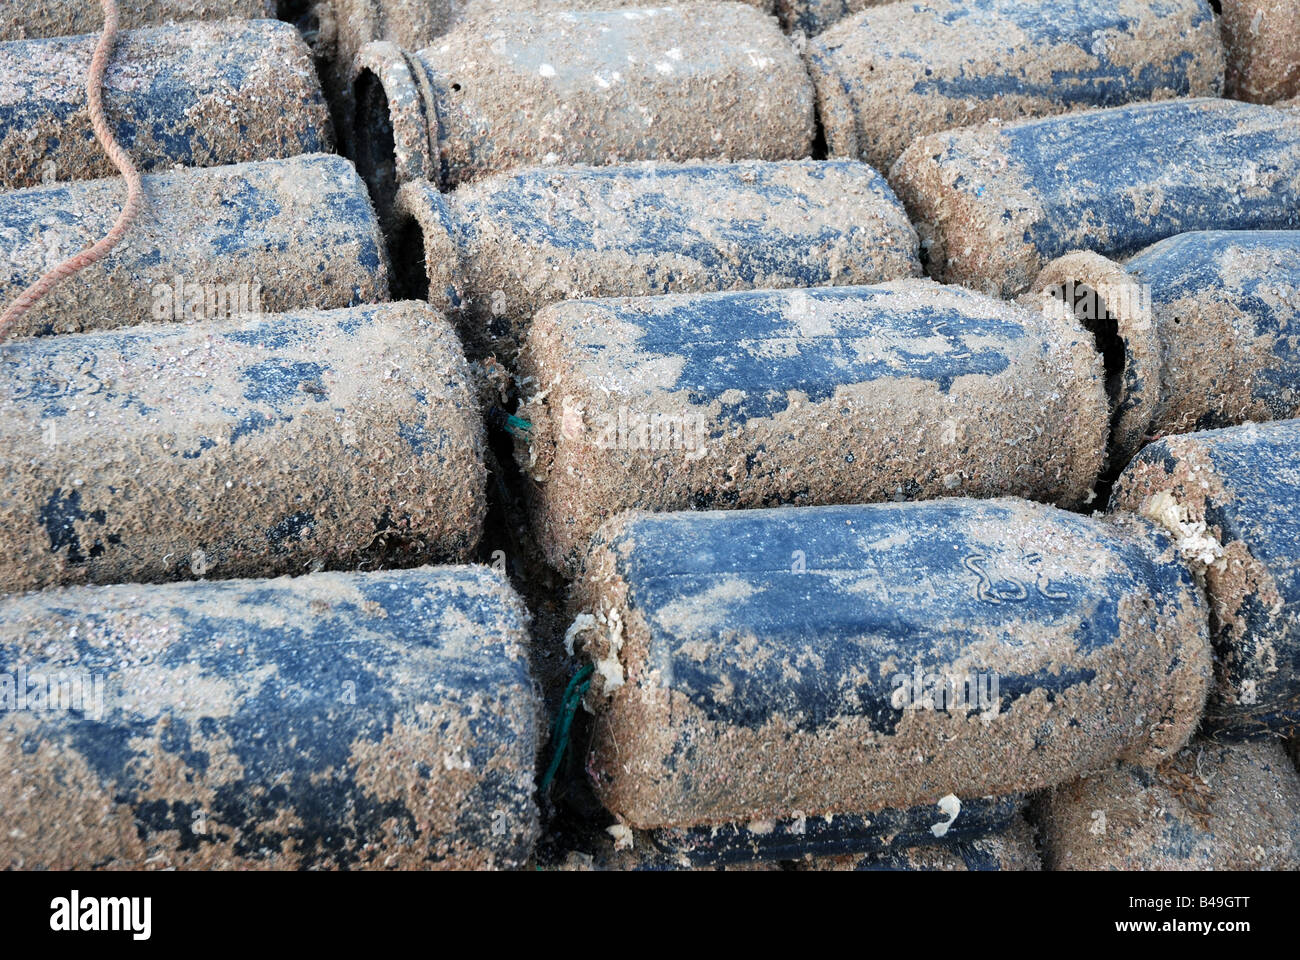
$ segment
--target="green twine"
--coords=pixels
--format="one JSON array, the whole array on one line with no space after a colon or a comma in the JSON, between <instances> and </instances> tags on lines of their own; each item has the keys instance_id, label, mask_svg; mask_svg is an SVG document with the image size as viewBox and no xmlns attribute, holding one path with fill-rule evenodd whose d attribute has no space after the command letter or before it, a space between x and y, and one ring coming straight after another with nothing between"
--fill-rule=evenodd
<instances>
[{"instance_id":1,"label":"green twine","mask_svg":"<svg viewBox=\"0 0 1300 960\"><path fill-rule=\"evenodd\" d=\"M505 423L507 430L514 435L525 440L530 440L533 425L526 419L513 415L507 415Z\"/></svg>"},{"instance_id":2,"label":"green twine","mask_svg":"<svg viewBox=\"0 0 1300 960\"><path fill-rule=\"evenodd\" d=\"M589 687L595 666L588 664L581 669L572 677L565 690L560 709L552 724L551 737L554 748L552 759L539 784L539 793L545 795L559 768L567 750L570 731L577 709Z\"/></svg>"}]
</instances>

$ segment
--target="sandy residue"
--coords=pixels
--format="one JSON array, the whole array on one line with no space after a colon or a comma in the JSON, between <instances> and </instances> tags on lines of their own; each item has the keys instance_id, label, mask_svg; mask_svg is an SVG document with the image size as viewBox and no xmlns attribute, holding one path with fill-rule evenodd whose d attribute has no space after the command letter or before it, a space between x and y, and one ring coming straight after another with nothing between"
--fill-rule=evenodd
<instances>
[{"instance_id":1,"label":"sandy residue","mask_svg":"<svg viewBox=\"0 0 1300 960\"><path fill-rule=\"evenodd\" d=\"M1208 277L1194 294L1161 304L1155 313L1163 357L1160 407L1153 420L1151 434L1171 434L1300 416L1300 388L1282 389L1268 401L1256 395L1260 385L1283 366L1300 325L1300 287L1287 278L1300 276L1300 245L1288 256L1269 250L1234 249L1218 264L1218 277ZM1259 318L1249 300L1261 300L1273 315Z\"/></svg>"},{"instance_id":2,"label":"sandy residue","mask_svg":"<svg viewBox=\"0 0 1300 960\"><path fill-rule=\"evenodd\" d=\"M103 25L102 10L98 5L78 0L42 0L34 4L8 3L0 13L0 41L45 37L70 36L98 33ZM119 26L124 29L176 22L202 20L274 18L276 4L271 0L133 0L119 5Z\"/></svg>"},{"instance_id":3,"label":"sandy residue","mask_svg":"<svg viewBox=\"0 0 1300 960\"><path fill-rule=\"evenodd\" d=\"M468 19L554 12L557 6L567 10L610 10L648 6L646 0L566 0L557 5L555 0L381 0L333 0L317 8L321 35L316 44L317 55L323 62L323 78L337 117L349 127L356 107L349 78L354 60L363 46L371 41L390 41L410 51L421 49ZM772 11L773 0L743 0L767 14ZM687 5L694 0L679 0Z\"/></svg>"},{"instance_id":4,"label":"sandy residue","mask_svg":"<svg viewBox=\"0 0 1300 960\"><path fill-rule=\"evenodd\" d=\"M944 392L933 378L889 376L835 384L827 396L792 390L769 416L731 415L742 400L762 401L761 389L738 379L736 388L705 404L680 380L683 358L640 346L654 335L656 312L695 302L685 297L571 302L547 309L535 321L518 369L536 385L523 399L519 414L533 424L531 436L515 444L540 542L557 569L575 569L588 539L602 521L625 508L672 510L703 506L735 508L909 500L959 495L986 496L1015 495L1071 506L1086 501L1099 471L1106 442L1106 403L1099 361L1088 334L1075 322L920 280L900 280L863 289L887 296L877 302L794 300L780 323L726 347L737 366L756 358L799 355L802 332L821 337L860 323L864 310L880 314L879 336L846 335L846 343L860 360L926 354L957 357L986 349L1004 354L1010 362L1000 373L958 376ZM888 313L931 309L1012 323L1024 333L1020 338L971 335L954 346L937 327L930 336L900 334L889 325ZM625 412L688 426L691 443L609 444L605 429Z\"/></svg>"},{"instance_id":5,"label":"sandy residue","mask_svg":"<svg viewBox=\"0 0 1300 960\"><path fill-rule=\"evenodd\" d=\"M1227 745L1198 738L1168 763L1150 772L1123 764L1057 788L1046 795L1039 812L1047 868L1055 870L1300 870L1300 780L1279 743L1275 740Z\"/></svg>"},{"instance_id":6,"label":"sandy residue","mask_svg":"<svg viewBox=\"0 0 1300 960\"><path fill-rule=\"evenodd\" d=\"M398 193L398 212L416 220L423 231L430 300L457 323L471 353L513 357L522 345L530 320L545 306L565 299L803 286L808 276L825 276L825 285L861 284L920 274L916 236L904 209L881 178L862 165L793 161L779 162L622 164L617 168L562 167L489 177L438 197L427 184L409 184ZM520 232L535 225L555 226L554 240ZM459 225L448 238L447 220ZM769 245L781 252L765 257Z\"/></svg>"},{"instance_id":7,"label":"sandy residue","mask_svg":"<svg viewBox=\"0 0 1300 960\"><path fill-rule=\"evenodd\" d=\"M425 113L438 118L439 181L447 188L482 175L524 165L646 159L733 158L782 159L808 156L814 136L813 89L800 60L774 20L748 5L697 2L678 6L616 10L489 14L468 20L419 53L436 100Z\"/></svg>"},{"instance_id":8,"label":"sandy residue","mask_svg":"<svg viewBox=\"0 0 1300 960\"><path fill-rule=\"evenodd\" d=\"M909 146L892 168L888 179L914 218L931 277L1011 298L1028 289L1048 258L1078 248L1125 256L1133 244L1135 224L1148 225L1187 184L1222 183L1223 205L1196 205L1182 198L1187 215L1165 235L1226 225L1243 228L1234 204L1292 188L1300 176L1300 142L1292 137L1293 126L1285 112L1210 97L1072 112L1067 115L1006 123L997 120L919 138ZM1120 133L1104 129L1115 119L1137 115L1159 116L1167 110L1182 111L1182 127L1169 131L1168 162L1151 171L1151 178L1122 189L1093 177L1107 169L1123 170L1123 143L1107 142L1107 156L1101 160L1100 137ZM1011 132L1055 153L1073 148L1078 176L1065 181L1059 171L1029 170L1012 145ZM1227 164L1222 152L1238 137L1275 138L1269 158L1252 158L1249 177ZM1208 136L1196 119L1202 114L1217 127L1216 113L1232 118L1232 129ZM1123 204L1125 217L1108 223L1094 212L1102 204ZM1046 195L1033 186L1035 175L1055 181ZM1161 239L1148 231L1141 244ZM1282 218L1290 211L1279 205L1275 217ZM1061 216L1061 211L1084 211L1079 215ZM1143 156L1127 162L1142 164Z\"/></svg>"},{"instance_id":9,"label":"sandy residue","mask_svg":"<svg viewBox=\"0 0 1300 960\"><path fill-rule=\"evenodd\" d=\"M376 743L363 738L353 745L351 756L356 782L382 803L394 802L410 813L410 819L384 821L381 835L367 839L365 865L385 869L428 869L431 861L440 869L506 869L522 867L522 860L509 853L503 856L479 843L481 838L460 826L467 809L480 802L484 776L505 778L513 795L508 802L522 802L531 807L534 775L531 764L520 764L516 744L481 743L475 735L472 719L483 712L496 713L512 725L517 738L533 730L532 704L519 702L518 690L509 690L491 698L478 693L461 701L452 694L441 703L416 703L411 719L399 722ZM515 811L500 808L487 812L483 819L500 830L503 850L529 850L537 835L536 819L515 817ZM485 765L475 764L470 754L485 749L493 752Z\"/></svg>"},{"instance_id":10,"label":"sandy residue","mask_svg":"<svg viewBox=\"0 0 1300 960\"><path fill-rule=\"evenodd\" d=\"M121 33L104 84L105 114L111 129L126 121L133 133L126 147L141 170L165 170L177 165L203 167L283 157L333 148L329 120L307 48L292 26L274 21L187 24ZM0 110L22 119L0 137L0 186L9 190L43 183L116 176L116 168L94 138L85 99L85 78L98 38L87 36L0 48ZM156 114L138 114L129 98L151 98ZM183 113L176 109L188 97L194 101Z\"/></svg>"},{"instance_id":11,"label":"sandy residue","mask_svg":"<svg viewBox=\"0 0 1300 960\"><path fill-rule=\"evenodd\" d=\"M979 127L929 135L915 139L889 171L889 182L911 214L921 242L922 259L930 276L945 283L957 283L992 295L1011 296L1028 287L1043 265L1035 246L1028 240L1032 228L1047 215L1041 199L1035 195L1022 168L997 146L998 121L992 121ZM959 185L975 185L964 190Z\"/></svg>"},{"instance_id":12,"label":"sandy residue","mask_svg":"<svg viewBox=\"0 0 1300 960\"><path fill-rule=\"evenodd\" d=\"M1226 89L1229 97L1260 103L1268 103L1300 95L1300 5L1294 0L1222 0L1220 21L1227 52Z\"/></svg>"},{"instance_id":13,"label":"sandy residue","mask_svg":"<svg viewBox=\"0 0 1300 960\"><path fill-rule=\"evenodd\" d=\"M351 567L386 556L406 563L467 557L477 544L486 510L483 424L458 339L445 321L423 303L408 302L332 312L304 312L262 319L143 326L124 333L85 334L6 344L0 351L6 375L0 394L10 414L0 425L0 457L12 467L0 515L10 532L9 549L0 561L0 584L12 591L65 583L132 582L302 573L312 569Z\"/></svg>"},{"instance_id":14,"label":"sandy residue","mask_svg":"<svg viewBox=\"0 0 1300 960\"><path fill-rule=\"evenodd\" d=\"M1216 688L1208 710L1211 719L1252 730L1251 714L1283 710L1286 705L1267 696L1264 688L1275 683L1280 667L1274 632L1286 629L1285 601L1269 567L1252 553L1249 542L1229 537L1213 517L1233 514L1237 498L1251 496L1215 466L1213 456L1213 434L1191 434L1163 438L1147 455L1135 459L1118 479L1111 498L1111 510L1140 513L1174 506L1181 526L1209 540L1220 549L1204 552L1200 566L1210 603L1210 624L1215 650ZM1251 609L1269 611L1272 621L1261 624L1251 620ZM1253 425L1235 429L1256 430Z\"/></svg>"},{"instance_id":15,"label":"sandy residue","mask_svg":"<svg viewBox=\"0 0 1300 960\"><path fill-rule=\"evenodd\" d=\"M1045 634L1045 623L1032 618L1000 622L997 626L963 625L972 646L984 642L988 670L1004 666L991 655L999 649L1018 672L1094 670L1097 680L1070 686L1049 700L1041 688L1017 698L1007 710L967 714L908 709L891 733L874 729L868 718L848 712L809 727L798 716L777 710L750 727L713 719L655 666L649 629L634 590L620 573L620 556L635 549L637 514L626 514L605 527L574 590L577 609L617 610L624 626L621 657L628 681L608 699L594 697L598 717L588 770L601 801L628 823L639 828L733 822L787 816L796 809L810 816L917 805L945 795L1003 795L1041 788L1103 766L1118 755L1153 763L1183 746L1198 721L1211 675L1204 607L1189 579L1182 596L1156 599L1137 588L1119 602L1119 633L1110 644L1080 650L1066 620ZM1014 501L996 501L1013 512L993 531L990 548L1034 551L1049 575L1060 565L1096 556L1074 537L1059 538L1045 508ZM740 620L729 627L736 646L751 645L754 658L780 657L774 642ZM1115 532L1099 522L1096 533L1103 542L1117 536L1157 555L1163 552L1140 523ZM969 578L953 555L954 571L936 565L932 578ZM937 673L962 673L967 663L936 664ZM597 636L587 655L597 657L603 649Z\"/></svg>"},{"instance_id":16,"label":"sandy residue","mask_svg":"<svg viewBox=\"0 0 1300 960\"><path fill-rule=\"evenodd\" d=\"M537 832L533 793L538 707L523 664L528 617L522 603L501 578L480 566L362 575L318 574L305 578L220 584L75 588L28 594L0 604L0 669L53 660L105 675L108 694L101 717L69 711L13 710L0 714L0 798L8 823L0 838L0 865L30 868L201 869L455 868L520 866ZM391 592L399 604L411 603L411 618L390 618L373 598ZM446 614L465 605L476 612L473 623ZM476 686L475 676L493 676L496 683Z\"/></svg>"},{"instance_id":17,"label":"sandy residue","mask_svg":"<svg viewBox=\"0 0 1300 960\"><path fill-rule=\"evenodd\" d=\"M388 300L388 270L384 247L361 181L350 163L340 157L316 154L289 159L147 175L142 178L147 203L121 244L101 261L62 281L8 330L12 338L136 325L150 320L161 301L158 288L178 282L214 289L231 285L260 286L260 307L266 313L305 308L327 309ZM0 299L8 302L46 271L106 235L120 212L126 190L120 178L72 182L8 192L0 196L0 244L10 255L0 267Z\"/></svg>"},{"instance_id":18,"label":"sandy residue","mask_svg":"<svg viewBox=\"0 0 1300 960\"><path fill-rule=\"evenodd\" d=\"M972 7L957 0L934 0L923 5L891 4L869 9L832 27L809 44L808 61L823 108L844 98L853 123L830 126L827 136L832 155L855 155L886 171L915 138L996 118L1010 120L1060 113L1090 104L1073 102L1107 65L1126 71L1129 91L1110 103L1178 96L1216 96L1222 90L1223 52L1215 19L1204 16L1203 0L1182 0L1177 4L1115 3L1112 26L1088 34L1068 23L1081 15L1070 3L1056 16L1065 21L1055 44L1043 45L1042 38L1019 25L1019 0ZM1140 76L1186 59L1187 90L1154 87ZM1013 77L1019 90L980 98L972 89L979 77ZM967 95L943 95L944 83L971 90Z\"/></svg>"},{"instance_id":19,"label":"sandy residue","mask_svg":"<svg viewBox=\"0 0 1300 960\"><path fill-rule=\"evenodd\" d=\"M1155 319L1137 279L1118 263L1091 252L1076 251L1051 261L1040 271L1024 301L1027 305L1043 304L1045 297L1062 298L1093 291L1099 300L1096 305L1083 304L1083 315L1104 309L1105 315L1082 321L1102 344L1107 333L1104 327L1106 320L1114 320L1116 334L1123 342L1123 371L1108 371L1107 391L1110 404L1108 463L1117 467L1127 463L1144 442L1160 404L1163 372L1162 356ZM1075 316L1078 305L1061 302L1060 308Z\"/></svg>"}]
</instances>

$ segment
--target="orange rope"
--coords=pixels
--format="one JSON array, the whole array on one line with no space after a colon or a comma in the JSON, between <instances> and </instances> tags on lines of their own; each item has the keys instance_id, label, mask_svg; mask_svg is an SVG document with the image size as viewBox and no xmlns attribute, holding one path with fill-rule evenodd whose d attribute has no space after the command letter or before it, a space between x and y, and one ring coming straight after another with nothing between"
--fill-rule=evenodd
<instances>
[{"instance_id":1,"label":"orange rope","mask_svg":"<svg viewBox=\"0 0 1300 960\"><path fill-rule=\"evenodd\" d=\"M118 25L117 0L101 0L105 18L103 30L93 56L87 81L87 99L90 118L97 140L126 180L128 191L127 200L113 227L102 239L49 270L15 299L0 317L0 340L5 339L11 326L60 281L99 261L117 245L130 227L143 205L142 185L140 175L131 158L116 141L105 119L102 100L103 79L115 44Z\"/></svg>"}]
</instances>

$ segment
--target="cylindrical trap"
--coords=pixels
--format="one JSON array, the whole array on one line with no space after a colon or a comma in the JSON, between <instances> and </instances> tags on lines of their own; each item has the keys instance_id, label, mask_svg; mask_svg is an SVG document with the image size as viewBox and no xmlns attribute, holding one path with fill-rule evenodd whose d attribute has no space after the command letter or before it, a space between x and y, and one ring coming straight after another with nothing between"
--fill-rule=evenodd
<instances>
[{"instance_id":1,"label":"cylindrical trap","mask_svg":"<svg viewBox=\"0 0 1300 960\"><path fill-rule=\"evenodd\" d=\"M808 43L805 56L817 90L820 114L830 155L859 157L886 171L916 137L997 118L1009 120L1055 114L1082 107L1105 107L1158 98L1220 95L1223 90L1224 55L1217 22L1208 0L1048 0L995 0L976 4L955 0L932 0L923 4L893 3L867 10L834 26Z\"/></svg>"},{"instance_id":2,"label":"cylindrical trap","mask_svg":"<svg viewBox=\"0 0 1300 960\"><path fill-rule=\"evenodd\" d=\"M1110 522L1023 501L951 498L923 503L621 515L603 528L573 589L576 618L568 637L596 668L588 701L598 714L587 768L597 794L611 811L635 828L691 826L929 806L938 798L1006 795L1052 786L1121 758L1152 765L1182 747L1197 726L1212 676L1205 602L1190 570L1163 529L1134 516Z\"/></svg>"},{"instance_id":3,"label":"cylindrical trap","mask_svg":"<svg viewBox=\"0 0 1300 960\"><path fill-rule=\"evenodd\" d=\"M1102 465L1107 432L1107 408L1100 360L1087 333L1057 302L1045 301L1046 313L921 278L867 286L580 301L554 304L536 317L517 368L524 384L515 446L537 537L551 564L572 573L600 522L626 508L673 510L914 500L948 496L1020 496L1075 507L1087 502Z\"/></svg>"},{"instance_id":4,"label":"cylindrical trap","mask_svg":"<svg viewBox=\"0 0 1300 960\"><path fill-rule=\"evenodd\" d=\"M150 321L210 320L250 313L345 307L389 299L387 257L366 189L349 161L334 155L311 156L146 175L143 180L146 203L122 242L102 260L61 281L9 330L17 337L131 326ZM119 215L127 191L120 178L67 183L0 193L0 244L10 255L0 266L0 301L8 303L48 270L105 236Z\"/></svg>"},{"instance_id":5,"label":"cylindrical trap","mask_svg":"<svg viewBox=\"0 0 1300 960\"><path fill-rule=\"evenodd\" d=\"M426 180L405 185L397 196L398 228L393 248L395 283L403 295L426 298L457 324L472 355L516 356L533 315L548 304L576 297L642 296L660 293L863 284L920 274L916 235L900 202L879 174L859 161L801 161L724 163L629 163L601 167L531 168L478 181L444 195Z\"/></svg>"},{"instance_id":6,"label":"cylindrical trap","mask_svg":"<svg viewBox=\"0 0 1300 960\"><path fill-rule=\"evenodd\" d=\"M1300 416L1300 231L1242 231L1188 232L1160 241L1119 264L1096 253L1075 252L1048 263L1033 285L1034 293L1049 293L1070 305L1083 324L1093 330L1106 360L1112 415L1111 463L1122 468L1149 437Z\"/></svg>"},{"instance_id":7,"label":"cylindrical trap","mask_svg":"<svg viewBox=\"0 0 1300 960\"><path fill-rule=\"evenodd\" d=\"M505 581L486 567L462 566L369 573L319 573L297 578L54 589L0 600L0 801L6 824L0 835L0 866L13 869L480 869L523 866L538 830L533 781L539 711L526 663L528 611Z\"/></svg>"},{"instance_id":8,"label":"cylindrical trap","mask_svg":"<svg viewBox=\"0 0 1300 960\"><path fill-rule=\"evenodd\" d=\"M1142 450L1119 477L1111 497L1112 509L1140 512L1169 528L1181 553L1192 563L1208 594L1217 683L1206 713L1207 728L1242 735L1295 734L1300 727L1300 509L1300 419L1165 437Z\"/></svg>"},{"instance_id":9,"label":"cylindrical trap","mask_svg":"<svg viewBox=\"0 0 1300 960\"><path fill-rule=\"evenodd\" d=\"M813 87L801 60L774 20L745 3L697 3L661 8L511 14L470 20L416 54L385 41L364 46L354 68L357 162L385 219L397 187L411 180L430 179L446 190L483 175L536 164L607 163L621 160L792 159L809 156L814 140Z\"/></svg>"},{"instance_id":10,"label":"cylindrical trap","mask_svg":"<svg viewBox=\"0 0 1300 960\"><path fill-rule=\"evenodd\" d=\"M1164 101L1093 110L1033 120L983 124L919 138L905 151L891 170L890 181L916 223L931 276L1009 298L1027 289L1048 260L1079 249L1121 258L1174 234L1207 229L1237 230L1300 229L1300 125L1292 111L1267 106L1209 98Z\"/></svg>"}]
</instances>

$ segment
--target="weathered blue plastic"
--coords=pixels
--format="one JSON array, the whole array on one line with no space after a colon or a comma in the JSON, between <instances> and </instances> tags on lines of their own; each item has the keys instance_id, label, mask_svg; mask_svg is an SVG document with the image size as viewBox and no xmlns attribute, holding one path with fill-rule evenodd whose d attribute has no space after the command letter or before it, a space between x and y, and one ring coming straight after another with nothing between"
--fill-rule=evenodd
<instances>
[{"instance_id":1,"label":"weathered blue plastic","mask_svg":"<svg viewBox=\"0 0 1300 960\"><path fill-rule=\"evenodd\" d=\"M912 214L930 254L930 271L938 278L1011 296L1027 289L1047 260L1078 248L1120 258L1173 235L1195 230L1300 230L1300 128L1293 111L1227 100L1191 99L1138 104L999 125L987 124L917 139L895 165L889 179Z\"/></svg>"},{"instance_id":2,"label":"weathered blue plastic","mask_svg":"<svg viewBox=\"0 0 1300 960\"><path fill-rule=\"evenodd\" d=\"M606 163L622 160L787 159L809 156L815 135L814 89L801 60L774 20L746 3L691 2L676 6L629 9L567 9L553 4L468 18L424 49L408 52L385 40L363 45L353 69L357 114L354 135L358 163L386 219L387 196L396 185L426 177L446 190L478 177L536 164Z\"/></svg>"},{"instance_id":3,"label":"weathered blue plastic","mask_svg":"<svg viewBox=\"0 0 1300 960\"><path fill-rule=\"evenodd\" d=\"M1159 241L1121 264L1089 252L1075 252L1051 261L1038 277L1033 288L1073 304L1077 318L1096 332L1107 359L1112 405L1111 463L1121 469L1151 436L1224 427L1245 422L1283 419L1300 415L1300 292L1300 231L1190 231Z\"/></svg>"},{"instance_id":4,"label":"weathered blue plastic","mask_svg":"<svg viewBox=\"0 0 1300 960\"><path fill-rule=\"evenodd\" d=\"M1142 104L1002 127L1002 135L1012 159L1026 175L1030 190L1046 208L1044 221L1028 231L1037 249L1051 256L1079 246L1110 254L1125 254L1167 236L1196 229L1300 229L1300 127L1291 115L1268 107L1209 99ZM1159 208L1135 213L1136 193L1152 194L1160 189ZM1106 225L1105 233L1088 243L1093 222ZM1256 121L1256 127L1242 129L1248 121Z\"/></svg>"},{"instance_id":5,"label":"weathered blue plastic","mask_svg":"<svg viewBox=\"0 0 1300 960\"><path fill-rule=\"evenodd\" d=\"M1138 518L1116 524L1021 501L952 499L909 504L624 515L605 526L574 594L579 608L602 616L581 647L597 665L593 694L600 708L589 772L606 806L639 828L712 824L929 804L948 794L991 796L1033 790L1074 777L1121 755L1153 763L1183 745L1199 721L1211 673L1205 607L1191 574L1163 533ZM929 707L920 696L899 702L900 685L915 673L987 677L984 716Z\"/></svg>"},{"instance_id":6,"label":"weathered blue plastic","mask_svg":"<svg viewBox=\"0 0 1300 960\"><path fill-rule=\"evenodd\" d=\"M1078 324L931 280L907 279L872 285L565 301L538 314L516 368L534 383L518 411L533 427L514 449L528 476L538 541L559 569L575 569L599 523L623 509L659 510L857 503L953 496L1018 496L1074 507L1087 501L1100 471L1106 438L1106 400L1093 340ZM676 442L670 432L610 427L659 417L681 425Z\"/></svg>"},{"instance_id":7,"label":"weathered blue plastic","mask_svg":"<svg viewBox=\"0 0 1300 960\"><path fill-rule=\"evenodd\" d=\"M1300 779L1277 739L1225 744L1214 737L1197 737L1170 762L1152 770L1121 763L1043 794L1038 813L1046 865L1051 870L1190 871L1300 871Z\"/></svg>"},{"instance_id":8,"label":"weathered blue plastic","mask_svg":"<svg viewBox=\"0 0 1300 960\"><path fill-rule=\"evenodd\" d=\"M1246 420L1285 419L1300 414L1300 230L1278 231L1211 231L1180 234L1149 247L1126 262L1125 269L1148 290L1163 358L1161 398L1150 432L1154 434L1221 428ZM1225 326L1219 314L1230 317Z\"/></svg>"},{"instance_id":9,"label":"weathered blue plastic","mask_svg":"<svg viewBox=\"0 0 1300 960\"><path fill-rule=\"evenodd\" d=\"M388 299L387 257L366 189L350 162L339 156L318 154L286 159L146 175L143 179L147 203L121 243L102 260L58 284L8 331L15 337L133 325L162 317L179 319L184 310L160 310L161 301L174 302L180 286L202 290L241 284L257 288L260 308L267 312L354 306ZM0 301L9 302L48 269L107 234L120 211L126 191L120 178L74 182L0 193L0 245L10 254L0 265Z\"/></svg>"},{"instance_id":10,"label":"weathered blue plastic","mask_svg":"<svg viewBox=\"0 0 1300 960\"><path fill-rule=\"evenodd\" d=\"M403 222L417 224L423 234L424 262L416 279L427 283L429 301L458 323L471 349L511 357L518 349L531 316L549 303L576 297L641 296L660 293L863 284L920 274L916 236L904 209L882 177L867 165L853 161L740 162L736 163L630 163L602 167L530 168L468 184L445 196L426 180L405 187L397 200ZM418 252L414 242L395 259Z\"/></svg>"},{"instance_id":11,"label":"weathered blue plastic","mask_svg":"<svg viewBox=\"0 0 1300 960\"><path fill-rule=\"evenodd\" d=\"M5 830L0 832L0 867L43 868L437 868L521 866L537 830L533 793L537 709L524 655L528 613L504 580L484 566L163 585L66 588L0 600L0 720ZM60 710L32 700L33 692L62 674L73 703L72 677L81 676L102 693Z\"/></svg>"},{"instance_id":12,"label":"weathered blue plastic","mask_svg":"<svg viewBox=\"0 0 1300 960\"><path fill-rule=\"evenodd\" d=\"M349 569L400 559L403 564L466 560L477 546L486 509L483 427L470 373L454 331L426 303L408 302L193 323L150 324L128 329L0 343L0 458L7 480L0 492L0 526L10 531L0 563L0 591L23 591L61 584L135 582L296 574L311 569Z\"/></svg>"},{"instance_id":13,"label":"weathered blue plastic","mask_svg":"<svg viewBox=\"0 0 1300 960\"><path fill-rule=\"evenodd\" d=\"M1058 113L1081 107L1106 107L1171 96L1219 96L1223 90L1224 56L1213 9L1207 0L1056 0L1047 3L1022 0L931 0L923 4L887 4L857 14L810 41L806 56L818 93L827 144L832 155L858 156L887 170L915 137L996 118L1011 120Z\"/></svg>"},{"instance_id":14,"label":"weathered blue plastic","mask_svg":"<svg viewBox=\"0 0 1300 960\"><path fill-rule=\"evenodd\" d=\"M180 165L201 167L332 151L333 142L326 108L308 49L292 25L272 20L185 24L121 33L104 84L104 110L113 136L143 172ZM84 36L0 43L0 186L11 189L51 182L112 176L117 171L95 139L86 104L85 77L98 37Z\"/></svg>"},{"instance_id":15,"label":"weathered blue plastic","mask_svg":"<svg viewBox=\"0 0 1300 960\"><path fill-rule=\"evenodd\" d=\"M1213 637L1216 649L1217 693L1207 711L1207 727L1247 735L1295 731L1300 722L1300 419L1166 437L1146 447L1125 470L1116 485L1112 501L1118 509L1145 510L1154 494L1165 490L1187 511L1189 523L1202 521L1223 547L1223 557L1209 564L1204 574L1211 602Z\"/></svg>"},{"instance_id":16,"label":"weathered blue plastic","mask_svg":"<svg viewBox=\"0 0 1300 960\"><path fill-rule=\"evenodd\" d=\"M884 808L867 815L847 815L779 820L761 825L753 823L657 830L651 833L654 843L666 853L685 858L695 865L719 865L768 860L791 860L813 857L870 854L886 857L916 846L939 844L957 846L1007 829L1020 814L1024 797L1010 796L998 798L974 798L962 801L960 813L939 837L934 831L935 825L945 825L951 818L933 805L900 810Z\"/></svg>"}]
</instances>

